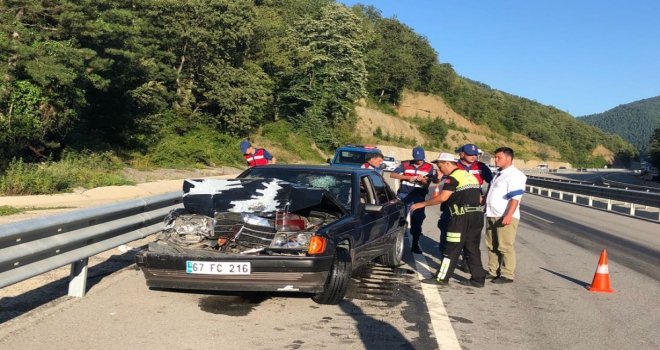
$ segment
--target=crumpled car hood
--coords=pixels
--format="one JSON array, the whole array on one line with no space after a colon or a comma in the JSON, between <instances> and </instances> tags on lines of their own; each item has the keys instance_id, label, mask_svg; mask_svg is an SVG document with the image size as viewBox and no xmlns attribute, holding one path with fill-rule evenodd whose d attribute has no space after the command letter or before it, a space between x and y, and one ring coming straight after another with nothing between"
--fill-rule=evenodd
<instances>
[{"instance_id":1,"label":"crumpled car hood","mask_svg":"<svg viewBox=\"0 0 660 350\"><path fill-rule=\"evenodd\" d=\"M275 179L251 179L185 179L183 185L183 203L185 208L191 212L214 217L217 212L273 212L278 211L295 212L313 207L324 206L333 211L344 213L344 210L326 190L294 184Z\"/></svg>"}]
</instances>

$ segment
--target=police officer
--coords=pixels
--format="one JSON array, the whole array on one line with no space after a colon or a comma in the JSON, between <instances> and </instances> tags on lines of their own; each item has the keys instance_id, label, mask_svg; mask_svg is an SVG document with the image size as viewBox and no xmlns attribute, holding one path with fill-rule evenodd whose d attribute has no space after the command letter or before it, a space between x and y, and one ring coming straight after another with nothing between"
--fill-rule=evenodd
<instances>
[{"instance_id":1,"label":"police officer","mask_svg":"<svg viewBox=\"0 0 660 350\"><path fill-rule=\"evenodd\" d=\"M240 145L241 152L243 153L244 157L247 162L249 168L257 166L267 165L268 163L275 164L277 159L271 155L266 149L253 147L248 140L243 140Z\"/></svg>"},{"instance_id":2,"label":"police officer","mask_svg":"<svg viewBox=\"0 0 660 350\"><path fill-rule=\"evenodd\" d=\"M467 261L470 266L471 277L465 284L477 287L483 287L485 280L485 272L482 266L479 247L481 233L484 223L483 212L480 206L481 200L481 193L477 179L466 171L458 168L454 155L447 153L441 153L435 161L441 173L446 176L440 195L423 202L413 204L410 209L415 211L430 205L435 205L446 202L451 216L449 221L445 246L440 267L434 277L422 281L426 283L446 285L455 268L461 250L465 249L468 257Z\"/></svg>"},{"instance_id":3,"label":"police officer","mask_svg":"<svg viewBox=\"0 0 660 350\"><path fill-rule=\"evenodd\" d=\"M493 176L492 172L486 164L477 160L479 154L479 150L475 144L466 144L456 150L459 154L459 160L456 164L459 169L465 170L477 178L480 188L484 182L491 183ZM440 254L442 255L444 248L444 243L446 240L447 226L450 219L450 214L445 203L441 207L442 212L438 224L441 234L439 246ZM467 264L459 262L459 268L468 273Z\"/></svg>"},{"instance_id":4,"label":"police officer","mask_svg":"<svg viewBox=\"0 0 660 350\"><path fill-rule=\"evenodd\" d=\"M371 152L366 155L366 162L362 164L361 168L370 169L371 169L377 172L382 175L383 171L382 167L381 166L383 163L384 159L383 155L379 152Z\"/></svg>"},{"instance_id":5,"label":"police officer","mask_svg":"<svg viewBox=\"0 0 660 350\"><path fill-rule=\"evenodd\" d=\"M402 180L397 194L408 208L411 204L424 201L428 192L428 187L431 182L437 182L437 176L433 165L425 161L425 152L422 147L418 146L413 149L412 155L413 159L408 161L403 161L390 175L391 178ZM412 245L411 252L418 254L423 254L419 244L419 239L422 234L422 225L425 218L425 213L423 208L411 213L410 232L412 236Z\"/></svg>"}]
</instances>

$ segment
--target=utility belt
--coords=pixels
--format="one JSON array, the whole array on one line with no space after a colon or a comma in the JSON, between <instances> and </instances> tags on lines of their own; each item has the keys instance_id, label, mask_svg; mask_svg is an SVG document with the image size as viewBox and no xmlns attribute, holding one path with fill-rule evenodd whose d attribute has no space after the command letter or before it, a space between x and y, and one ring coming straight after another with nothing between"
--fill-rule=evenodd
<instances>
[{"instance_id":1,"label":"utility belt","mask_svg":"<svg viewBox=\"0 0 660 350\"><path fill-rule=\"evenodd\" d=\"M455 204L449 207L450 213L453 216L458 216L463 215L467 213L474 212L483 212L483 208L480 206L474 206L466 205L460 206Z\"/></svg>"}]
</instances>

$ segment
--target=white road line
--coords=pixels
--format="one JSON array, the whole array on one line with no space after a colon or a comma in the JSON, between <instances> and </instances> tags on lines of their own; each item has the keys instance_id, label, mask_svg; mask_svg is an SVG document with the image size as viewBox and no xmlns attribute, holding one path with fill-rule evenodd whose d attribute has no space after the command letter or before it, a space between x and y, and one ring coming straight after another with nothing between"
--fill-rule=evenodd
<instances>
[{"instance_id":1,"label":"white road line","mask_svg":"<svg viewBox=\"0 0 660 350\"><path fill-rule=\"evenodd\" d=\"M528 215L540 220L541 220L547 223L553 224L554 222L538 216L525 211L520 211L522 212L526 215Z\"/></svg>"},{"instance_id":2,"label":"white road line","mask_svg":"<svg viewBox=\"0 0 660 350\"><path fill-rule=\"evenodd\" d=\"M431 323L439 349L456 349L460 350L461 348L449 318L437 286L428 284L421 283L422 290L430 315ZM427 260L422 254L413 254L415 262L417 274L420 281L425 278L432 277L434 273L432 272Z\"/></svg>"}]
</instances>

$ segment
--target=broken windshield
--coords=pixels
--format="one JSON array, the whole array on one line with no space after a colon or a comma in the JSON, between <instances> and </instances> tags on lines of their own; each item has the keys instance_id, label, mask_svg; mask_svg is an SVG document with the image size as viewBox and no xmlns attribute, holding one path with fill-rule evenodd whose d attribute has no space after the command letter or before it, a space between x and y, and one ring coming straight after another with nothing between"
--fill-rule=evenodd
<instances>
[{"instance_id":1,"label":"broken windshield","mask_svg":"<svg viewBox=\"0 0 660 350\"><path fill-rule=\"evenodd\" d=\"M346 209L350 210L351 200L351 174L335 174L303 169L293 169L271 168L263 167L261 168L254 168L250 169L249 173L244 176L247 178L273 178L292 183L326 190L332 194L339 203L343 205Z\"/></svg>"}]
</instances>

